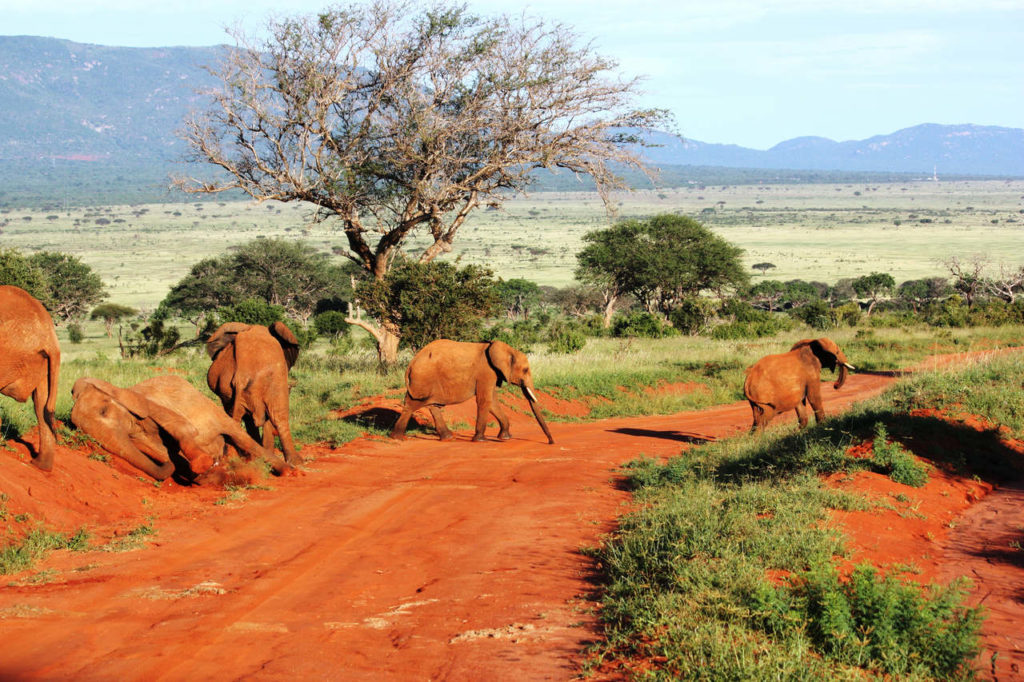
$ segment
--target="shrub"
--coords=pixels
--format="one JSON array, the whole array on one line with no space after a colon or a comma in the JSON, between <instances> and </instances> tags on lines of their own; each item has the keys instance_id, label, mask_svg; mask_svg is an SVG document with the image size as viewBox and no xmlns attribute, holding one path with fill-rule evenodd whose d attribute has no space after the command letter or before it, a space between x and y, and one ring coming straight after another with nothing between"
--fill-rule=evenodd
<instances>
[{"instance_id":1,"label":"shrub","mask_svg":"<svg viewBox=\"0 0 1024 682\"><path fill-rule=\"evenodd\" d=\"M351 335L351 326L346 320L346 315L339 311L333 310L329 310L319 314L314 317L314 327L318 335L334 340L338 340Z\"/></svg>"},{"instance_id":2,"label":"shrub","mask_svg":"<svg viewBox=\"0 0 1024 682\"><path fill-rule=\"evenodd\" d=\"M237 322L255 325L269 326L275 322L284 320L284 310L283 306L271 304L260 298L249 298L235 304L222 307L218 309L218 316L222 322Z\"/></svg>"},{"instance_id":3,"label":"shrub","mask_svg":"<svg viewBox=\"0 0 1024 682\"><path fill-rule=\"evenodd\" d=\"M561 323L553 325L549 338L548 351L555 353L561 353L570 354L578 352L584 348L588 338L581 328L581 325Z\"/></svg>"},{"instance_id":4,"label":"shrub","mask_svg":"<svg viewBox=\"0 0 1024 682\"><path fill-rule=\"evenodd\" d=\"M613 336L618 337L663 338L677 333L663 318L648 312L637 312L630 314L618 315L613 319L612 330Z\"/></svg>"},{"instance_id":5,"label":"shrub","mask_svg":"<svg viewBox=\"0 0 1024 682\"><path fill-rule=\"evenodd\" d=\"M480 338L485 341L499 340L524 352L530 352L534 344L541 342L543 337L541 325L535 320L525 320L495 325L484 332Z\"/></svg>"},{"instance_id":6,"label":"shrub","mask_svg":"<svg viewBox=\"0 0 1024 682\"><path fill-rule=\"evenodd\" d=\"M691 335L699 334L707 329L714 314L714 303L708 299L700 298L688 298L683 300L669 313L668 318L675 329L684 334Z\"/></svg>"},{"instance_id":7,"label":"shrub","mask_svg":"<svg viewBox=\"0 0 1024 682\"><path fill-rule=\"evenodd\" d=\"M886 474L895 482L915 487L922 487L928 482L928 467L917 460L897 443L889 441L887 431L884 425L880 422L875 424L875 435L872 446L873 450L872 464L877 469Z\"/></svg>"},{"instance_id":8,"label":"shrub","mask_svg":"<svg viewBox=\"0 0 1024 682\"><path fill-rule=\"evenodd\" d=\"M84 332L80 324L76 323L71 323L67 328L69 341L74 344L79 344L84 340L85 336Z\"/></svg>"},{"instance_id":9,"label":"shrub","mask_svg":"<svg viewBox=\"0 0 1024 682\"><path fill-rule=\"evenodd\" d=\"M824 331L832 328L836 326L836 319L833 309L829 307L828 303L823 300L816 300L798 308L793 309L789 313L792 317L803 322L812 328L819 331Z\"/></svg>"},{"instance_id":10,"label":"shrub","mask_svg":"<svg viewBox=\"0 0 1024 682\"><path fill-rule=\"evenodd\" d=\"M833 309L832 312L838 325L843 325L851 327L856 327L860 320L862 315L862 311L860 305L854 302L850 302L841 305Z\"/></svg>"}]
</instances>

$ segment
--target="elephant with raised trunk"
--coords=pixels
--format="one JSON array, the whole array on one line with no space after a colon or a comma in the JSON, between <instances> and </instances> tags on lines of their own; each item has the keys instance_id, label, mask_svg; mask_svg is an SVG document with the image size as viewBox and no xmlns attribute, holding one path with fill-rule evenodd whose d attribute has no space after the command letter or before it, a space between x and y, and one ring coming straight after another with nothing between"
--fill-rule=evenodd
<instances>
[{"instance_id":1,"label":"elephant with raised trunk","mask_svg":"<svg viewBox=\"0 0 1024 682\"><path fill-rule=\"evenodd\" d=\"M549 443L555 443L537 404L529 363L525 354L500 341L485 343L470 343L442 339L431 342L416 354L406 372L406 394L402 412L390 434L392 438L404 438L406 428L413 411L427 406L433 418L440 440L447 440L453 437L444 420L440 407L460 403L475 396L477 407L474 441L482 441L489 414L493 414L500 426L498 439L505 440L510 438L508 417L496 400L496 389L506 382L520 387Z\"/></svg>"},{"instance_id":2,"label":"elephant with raised trunk","mask_svg":"<svg viewBox=\"0 0 1024 682\"><path fill-rule=\"evenodd\" d=\"M273 452L275 429L280 439L286 461L293 465L302 462L293 443L289 418L289 397L290 389L288 373L298 357L299 342L283 322L275 322L269 327L232 322L221 325L208 339L206 347L212 363L208 371L207 380L210 389L219 396L226 412L236 422L241 420L251 437L262 442L264 448Z\"/></svg>"},{"instance_id":3,"label":"elephant with raised trunk","mask_svg":"<svg viewBox=\"0 0 1024 682\"><path fill-rule=\"evenodd\" d=\"M35 466L44 471L52 471L56 447L54 410L56 401L60 361L60 353L55 328L50 315L39 301L18 286L0 286L0 393L23 403L32 398L38 426L39 448L32 461Z\"/></svg>"},{"instance_id":4,"label":"elephant with raised trunk","mask_svg":"<svg viewBox=\"0 0 1024 682\"><path fill-rule=\"evenodd\" d=\"M787 353L765 356L748 369L744 386L744 394L751 406L753 414L752 432L763 429L777 414L792 410L796 411L800 428L806 427L809 421L809 413L813 411L816 422L820 423L825 417L821 392L821 372L823 368L840 372L833 388L837 390L845 383L848 370L854 370L837 344L827 338L799 340Z\"/></svg>"},{"instance_id":5,"label":"elephant with raised trunk","mask_svg":"<svg viewBox=\"0 0 1024 682\"><path fill-rule=\"evenodd\" d=\"M192 480L223 460L229 445L252 459L267 460L275 473L282 474L292 469L286 462L251 439L237 422L232 421L214 401L204 395L182 377L168 375L151 378L129 388L121 388L96 378L82 378L76 381L72 390L75 401L70 416L76 427L98 441L101 446L157 480L163 480L177 472L187 480Z\"/></svg>"}]
</instances>

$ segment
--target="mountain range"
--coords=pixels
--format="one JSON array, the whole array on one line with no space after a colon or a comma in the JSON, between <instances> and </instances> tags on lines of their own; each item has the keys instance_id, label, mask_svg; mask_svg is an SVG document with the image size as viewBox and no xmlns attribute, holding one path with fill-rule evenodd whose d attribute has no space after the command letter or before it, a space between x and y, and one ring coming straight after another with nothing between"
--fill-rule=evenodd
<instances>
[{"instance_id":1,"label":"mountain range","mask_svg":"<svg viewBox=\"0 0 1024 682\"><path fill-rule=\"evenodd\" d=\"M125 48L84 44L52 38L24 36L0 36L0 162L24 162L69 160L127 166L168 164L183 157L185 147L175 134L188 111L203 106L203 98L195 90L215 84L211 76L201 67L215 63L226 47ZM924 124L863 140L838 142L820 137L801 137L785 141L765 151L732 145L704 143L664 133L653 133L643 152L652 163L661 166L708 166L762 169L791 169L888 172L1009 177L1024 177L1024 130L992 126Z\"/></svg>"}]
</instances>

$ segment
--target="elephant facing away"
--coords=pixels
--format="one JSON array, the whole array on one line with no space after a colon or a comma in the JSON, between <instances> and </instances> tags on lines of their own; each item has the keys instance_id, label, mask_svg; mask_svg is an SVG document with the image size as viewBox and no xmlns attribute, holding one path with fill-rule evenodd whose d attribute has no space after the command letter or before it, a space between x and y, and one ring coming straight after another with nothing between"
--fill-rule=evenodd
<instances>
[{"instance_id":1,"label":"elephant facing away","mask_svg":"<svg viewBox=\"0 0 1024 682\"><path fill-rule=\"evenodd\" d=\"M765 356L748 369L744 386L744 393L751 406L753 414L752 432L763 429L777 414L795 409L801 429L807 426L810 412L813 411L816 422L820 423L825 418L821 393L821 368L840 371L833 388L837 390L843 386L847 377L847 370L854 370L837 344L827 338L801 340L796 343L788 353Z\"/></svg>"},{"instance_id":2,"label":"elephant facing away","mask_svg":"<svg viewBox=\"0 0 1024 682\"><path fill-rule=\"evenodd\" d=\"M406 373L406 394L402 412L390 434L391 438L404 439L406 427L413 412L422 407L428 407L441 440L447 440L453 437L444 420L440 407L463 402L475 396L477 404L477 415L473 441L483 441L489 413L494 415L500 426L499 439L506 440L510 438L508 417L496 400L495 391L505 381L520 387L549 442L555 443L536 402L530 367L526 355L502 342L472 343L441 339L429 343L415 355Z\"/></svg>"},{"instance_id":3,"label":"elephant facing away","mask_svg":"<svg viewBox=\"0 0 1024 682\"><path fill-rule=\"evenodd\" d=\"M60 351L52 318L40 302L18 286L0 286L0 393L23 403L32 398L38 426L39 447L32 464L44 471L52 471L56 447L54 410L56 401L60 361Z\"/></svg>"},{"instance_id":4,"label":"elephant facing away","mask_svg":"<svg viewBox=\"0 0 1024 682\"><path fill-rule=\"evenodd\" d=\"M72 391L75 401L70 417L76 427L95 439L106 449L157 480L164 480L177 470L175 459L179 456L187 461L189 470L179 472L188 480L206 472L221 461L229 444L252 459L267 460L276 474L286 473L291 467L271 451L267 451L247 435L237 423L232 421L215 402L205 396L184 379L177 376L157 376L128 388L120 388L99 379L83 378L76 381Z\"/></svg>"},{"instance_id":5,"label":"elephant facing away","mask_svg":"<svg viewBox=\"0 0 1024 682\"><path fill-rule=\"evenodd\" d=\"M207 381L211 390L219 396L228 415L237 422L242 421L251 438L262 442L264 448L273 452L275 429L280 439L286 462L296 464L303 461L294 447L289 420L289 386L288 373L297 359L299 348L298 340L283 322L276 322L268 327L231 322L221 325L207 340L206 347L212 362L207 375Z\"/></svg>"}]
</instances>

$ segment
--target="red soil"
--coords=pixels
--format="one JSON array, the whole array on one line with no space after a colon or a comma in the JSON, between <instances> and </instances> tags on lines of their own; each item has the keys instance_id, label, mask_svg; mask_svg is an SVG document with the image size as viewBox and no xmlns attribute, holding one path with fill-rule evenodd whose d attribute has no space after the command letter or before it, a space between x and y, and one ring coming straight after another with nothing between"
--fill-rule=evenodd
<instances>
[{"instance_id":1,"label":"red soil","mask_svg":"<svg viewBox=\"0 0 1024 682\"><path fill-rule=\"evenodd\" d=\"M108 464L87 458L88 449L60 447L54 472L45 475L30 465L23 445L0 451L0 489L7 495L5 524L24 530L23 513L65 532L86 524L97 542L150 522L157 530L139 551L53 552L29 572L5 577L0 599L0 679L152 680L205 679L569 679L577 672L583 646L595 638L593 565L578 549L598 542L630 503L617 467L639 456L670 457L692 444L742 433L751 423L748 405L739 403L686 414L551 425L557 444L549 446L524 404L512 399L512 441L472 443L463 425L455 442L439 443L433 435L415 432L403 443L367 437L334 450L307 445L305 475L269 481L272 490L250 490L243 502L232 502L224 491L149 483L115 458ZM841 391L825 390L827 411L834 412L882 391L893 379L855 374ZM393 418L401 400L396 396L367 402L358 412ZM899 544L929 531L900 525L907 520L895 514L886 520ZM969 483L950 480L946 510L968 505L949 502L976 490ZM542 397L543 406L561 414L582 414L582 407ZM855 541L866 559L882 544L874 533ZM451 425L472 422L472 407L448 411ZM940 560L920 568L943 578L950 565ZM1013 584L1020 599L1020 565ZM979 594L993 588L979 577Z\"/></svg>"}]
</instances>

